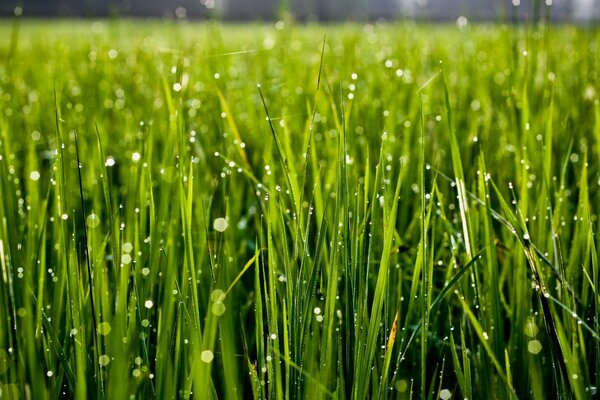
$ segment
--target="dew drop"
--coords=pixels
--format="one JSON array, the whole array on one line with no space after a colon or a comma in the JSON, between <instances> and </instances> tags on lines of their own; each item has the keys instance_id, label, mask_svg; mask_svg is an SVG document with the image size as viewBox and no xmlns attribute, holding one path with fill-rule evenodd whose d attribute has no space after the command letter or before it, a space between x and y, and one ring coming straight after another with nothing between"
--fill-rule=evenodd
<instances>
[{"instance_id":1,"label":"dew drop","mask_svg":"<svg viewBox=\"0 0 600 400\"><path fill-rule=\"evenodd\" d=\"M444 389L440 391L439 398L443 400L448 400L452 398L452 394L449 389Z\"/></svg>"},{"instance_id":2,"label":"dew drop","mask_svg":"<svg viewBox=\"0 0 600 400\"><path fill-rule=\"evenodd\" d=\"M213 227L216 231L220 232L224 232L227 228L228 227L228 223L226 219L222 217L218 218L216 218L213 223Z\"/></svg>"},{"instance_id":3,"label":"dew drop","mask_svg":"<svg viewBox=\"0 0 600 400\"><path fill-rule=\"evenodd\" d=\"M173 167L168 167L160 169L160 175L163 180L168 183L174 183L177 179L179 175L178 174L177 168Z\"/></svg>"},{"instance_id":4,"label":"dew drop","mask_svg":"<svg viewBox=\"0 0 600 400\"><path fill-rule=\"evenodd\" d=\"M211 362L214 358L213 352L210 350L204 350L201 354L201 360L207 364Z\"/></svg>"},{"instance_id":5,"label":"dew drop","mask_svg":"<svg viewBox=\"0 0 600 400\"><path fill-rule=\"evenodd\" d=\"M402 379L398 381L397 382L395 385L396 390L401 393L403 393L407 391L408 389L408 383L406 380Z\"/></svg>"},{"instance_id":6,"label":"dew drop","mask_svg":"<svg viewBox=\"0 0 600 400\"><path fill-rule=\"evenodd\" d=\"M99 216L93 213L92 212L86 219L86 224L88 228L93 229L97 228L100 224L100 220Z\"/></svg>"},{"instance_id":7,"label":"dew drop","mask_svg":"<svg viewBox=\"0 0 600 400\"><path fill-rule=\"evenodd\" d=\"M133 249L133 247L132 243L128 242L123 244L123 251L126 253L131 253Z\"/></svg>"},{"instance_id":8,"label":"dew drop","mask_svg":"<svg viewBox=\"0 0 600 400\"><path fill-rule=\"evenodd\" d=\"M536 336L539 330L536 324L532 321L528 321L525 325L524 332L527 336L532 337L532 338Z\"/></svg>"},{"instance_id":9,"label":"dew drop","mask_svg":"<svg viewBox=\"0 0 600 400\"><path fill-rule=\"evenodd\" d=\"M226 306L221 302L215 302L214 304L213 302L211 309L212 313L216 316L220 316L224 314L226 310Z\"/></svg>"},{"instance_id":10,"label":"dew drop","mask_svg":"<svg viewBox=\"0 0 600 400\"><path fill-rule=\"evenodd\" d=\"M533 354L536 355L542 350L542 346L540 341L536 340L530 340L528 344L528 351Z\"/></svg>"},{"instance_id":11,"label":"dew drop","mask_svg":"<svg viewBox=\"0 0 600 400\"><path fill-rule=\"evenodd\" d=\"M104 336L108 335L111 331L111 326L107 321L99 323L97 329L98 334Z\"/></svg>"},{"instance_id":12,"label":"dew drop","mask_svg":"<svg viewBox=\"0 0 600 400\"><path fill-rule=\"evenodd\" d=\"M225 297L225 293L220 289L215 289L211 294L211 300L214 302L220 302L224 301Z\"/></svg>"}]
</instances>

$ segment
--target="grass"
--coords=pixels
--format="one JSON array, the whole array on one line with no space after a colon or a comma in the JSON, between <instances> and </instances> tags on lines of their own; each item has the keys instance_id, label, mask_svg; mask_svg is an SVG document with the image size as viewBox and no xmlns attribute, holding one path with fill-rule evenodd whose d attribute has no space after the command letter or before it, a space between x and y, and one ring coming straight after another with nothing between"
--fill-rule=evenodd
<instances>
[{"instance_id":1,"label":"grass","mask_svg":"<svg viewBox=\"0 0 600 400\"><path fill-rule=\"evenodd\" d=\"M565 26L443 25L398 24L307 26L279 24L232 25L126 21L83 22L18 20L0 25L0 398L160 398L399 398L549 398L582 399L595 397L600 376L598 205L600 198L600 123L598 29Z\"/></svg>"}]
</instances>

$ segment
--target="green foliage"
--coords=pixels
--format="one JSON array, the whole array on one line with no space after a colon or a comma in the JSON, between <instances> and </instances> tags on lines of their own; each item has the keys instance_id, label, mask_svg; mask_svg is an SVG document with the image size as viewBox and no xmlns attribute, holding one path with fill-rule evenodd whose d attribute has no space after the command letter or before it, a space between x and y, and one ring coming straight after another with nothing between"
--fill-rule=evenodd
<instances>
[{"instance_id":1,"label":"green foliage","mask_svg":"<svg viewBox=\"0 0 600 400\"><path fill-rule=\"evenodd\" d=\"M0 26L0 398L103 398L239 398L275 399L380 398L593 398L600 378L598 230L600 126L598 30L564 26L440 25L393 24L317 26L201 24L135 21L56 22L25 21Z\"/></svg>"}]
</instances>

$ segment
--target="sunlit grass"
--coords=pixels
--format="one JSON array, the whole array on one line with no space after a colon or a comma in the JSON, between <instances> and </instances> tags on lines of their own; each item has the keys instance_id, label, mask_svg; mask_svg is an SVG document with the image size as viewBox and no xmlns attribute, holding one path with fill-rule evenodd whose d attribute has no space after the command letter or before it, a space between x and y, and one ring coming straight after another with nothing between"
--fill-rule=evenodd
<instances>
[{"instance_id":1,"label":"sunlit grass","mask_svg":"<svg viewBox=\"0 0 600 400\"><path fill-rule=\"evenodd\" d=\"M28 20L0 25L0 398L299 398L470 398L593 398L600 376L597 216L600 193L600 117L597 30L559 26L443 25L396 24L313 26L286 24L225 25L124 21L49 22Z\"/></svg>"}]
</instances>

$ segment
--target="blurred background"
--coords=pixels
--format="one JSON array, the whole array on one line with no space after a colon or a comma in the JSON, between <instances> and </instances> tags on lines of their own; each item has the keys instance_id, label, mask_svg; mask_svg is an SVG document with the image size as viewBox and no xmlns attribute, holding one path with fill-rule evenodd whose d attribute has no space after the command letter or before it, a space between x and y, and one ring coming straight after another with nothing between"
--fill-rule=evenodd
<instances>
[{"instance_id":1,"label":"blurred background","mask_svg":"<svg viewBox=\"0 0 600 400\"><path fill-rule=\"evenodd\" d=\"M158 17L199 19L210 18L229 20L244 20L292 18L301 21L318 21L396 19L409 18L433 21L455 20L462 16L475 20L488 20L504 22L528 20L550 19L556 21L597 22L600 18L600 0L19 0L0 0L0 15L5 17L17 14L33 17L102 17L115 16L136 17Z\"/></svg>"}]
</instances>

